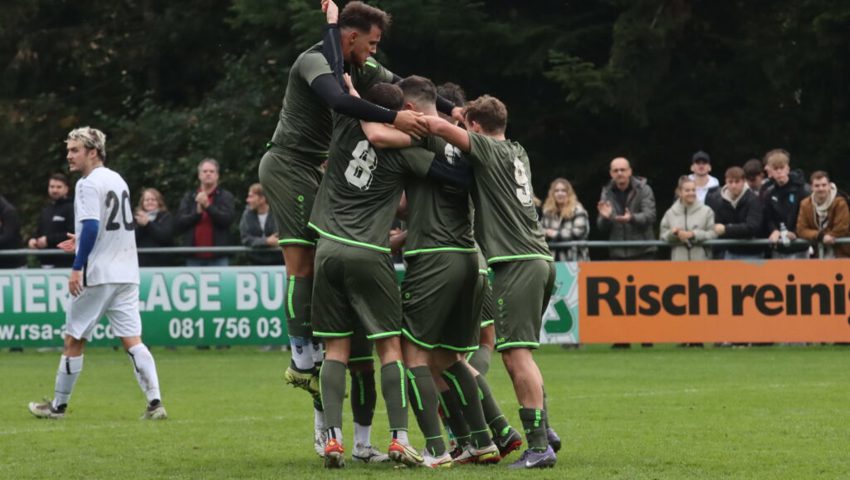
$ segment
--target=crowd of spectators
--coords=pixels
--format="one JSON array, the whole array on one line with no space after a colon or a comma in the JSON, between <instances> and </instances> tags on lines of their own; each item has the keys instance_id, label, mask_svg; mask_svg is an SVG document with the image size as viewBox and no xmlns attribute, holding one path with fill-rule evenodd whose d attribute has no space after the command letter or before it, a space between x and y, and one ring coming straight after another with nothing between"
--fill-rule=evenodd
<instances>
[{"instance_id":1,"label":"crowd of spectators","mask_svg":"<svg viewBox=\"0 0 850 480\"><path fill-rule=\"evenodd\" d=\"M654 260L662 256L675 260L784 258L789 259L850 257L850 244L836 244L836 239L850 236L850 214L847 194L838 189L825 171L816 171L807 180L802 170L791 168L791 157L788 151L777 149L767 152L762 160L750 159L742 165L726 168L723 185L711 173L711 156L701 150L692 155L690 174L680 176L672 204L665 212L655 233L657 214L655 193L645 178L633 175L632 166L628 159L619 156L610 162L610 182L603 186L597 209L596 227L605 240L616 242L638 242L659 239L670 244L669 252L659 253L653 245L620 245L608 247L608 258L616 260ZM580 205L568 181L559 178L552 182L543 209L542 224L557 259L587 260L586 250L568 249L558 245L563 241L588 239L587 212L580 208L570 209L570 205ZM741 241L767 238L768 245L739 244L709 247L705 242L714 239Z\"/></svg>"},{"instance_id":2,"label":"crowd of spectators","mask_svg":"<svg viewBox=\"0 0 850 480\"><path fill-rule=\"evenodd\" d=\"M608 258L622 261L667 258L674 260L850 257L850 244L835 243L838 238L850 237L850 213L847 194L837 188L826 171L815 171L807 180L802 170L791 168L791 156L786 150L777 149L767 152L762 159L750 159L742 165L726 168L722 182L712 175L711 156L700 150L691 157L690 173L680 176L672 204L658 220L655 194L647 179L633 174L631 162L622 156L612 159L609 166L610 181L603 186L596 210L597 236L613 242L659 240L669 243L669 251L652 245L625 244L607 247ZM234 246L233 231L237 220L234 194L219 186L219 163L208 157L197 165L198 188L184 194L175 214L169 212L165 198L155 187L142 190L134 215L138 248L185 246L202 247ZM20 218L13 204L0 194L0 249L53 250L74 231L74 213L70 179L59 172L48 179L48 197L32 236L22 239ZM579 200L571 182L565 178L556 178L550 183L547 196L540 204L540 223L557 261L590 261L591 253L587 247L563 247L563 242L589 240L591 229L590 213ZM256 183L248 187L244 210L237 224L242 245L251 249L243 257L255 265L282 265L276 226L261 185ZM183 263L189 266L226 266L230 263L231 253L205 252L184 256L162 253L139 253L140 266L168 266ZM42 268L69 267L72 257L58 254L37 256ZM0 257L0 268L16 268L26 265L25 255L4 255ZM768 239L768 244L705 245L711 239L743 240ZM402 221L393 228L396 235L404 230Z\"/></svg>"}]
</instances>

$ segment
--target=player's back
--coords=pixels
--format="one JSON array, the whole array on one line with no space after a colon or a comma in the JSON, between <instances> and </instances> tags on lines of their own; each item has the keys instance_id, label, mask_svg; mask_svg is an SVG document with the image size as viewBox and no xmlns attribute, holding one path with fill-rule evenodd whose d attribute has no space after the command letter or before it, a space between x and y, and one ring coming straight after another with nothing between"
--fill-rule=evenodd
<instances>
[{"instance_id":1,"label":"player's back","mask_svg":"<svg viewBox=\"0 0 850 480\"><path fill-rule=\"evenodd\" d=\"M552 259L551 253L546 242L534 205L529 160L524 148L518 143L507 140L498 140L480 134L469 132L471 149L469 157L473 166L475 178L472 194L475 206L475 235L489 263L504 261L535 259Z\"/></svg>"},{"instance_id":2,"label":"player's back","mask_svg":"<svg viewBox=\"0 0 850 480\"><path fill-rule=\"evenodd\" d=\"M82 229L82 222L89 219L98 220L100 225L94 246L83 269L84 286L112 283L139 283L139 275L138 260L135 239L135 224L129 189L123 178L116 172L105 167L98 167L77 182L75 189L75 228L78 239Z\"/></svg>"},{"instance_id":3,"label":"player's back","mask_svg":"<svg viewBox=\"0 0 850 480\"><path fill-rule=\"evenodd\" d=\"M405 184L408 206L408 231L406 243L406 256L447 248L467 249L471 251L475 249L472 233L472 217L468 190L426 178L411 178ZM447 163L451 165L464 161L460 150L439 137L430 136L425 139L423 147L432 152L445 157Z\"/></svg>"},{"instance_id":4,"label":"player's back","mask_svg":"<svg viewBox=\"0 0 850 480\"><path fill-rule=\"evenodd\" d=\"M357 120L343 115L336 115L334 130L327 170L312 211L310 225L324 237L351 244L389 253L388 233L397 210L403 187L404 175L425 176L434 157L433 153L418 147L404 150L386 150L377 152L368 141Z\"/></svg>"}]
</instances>

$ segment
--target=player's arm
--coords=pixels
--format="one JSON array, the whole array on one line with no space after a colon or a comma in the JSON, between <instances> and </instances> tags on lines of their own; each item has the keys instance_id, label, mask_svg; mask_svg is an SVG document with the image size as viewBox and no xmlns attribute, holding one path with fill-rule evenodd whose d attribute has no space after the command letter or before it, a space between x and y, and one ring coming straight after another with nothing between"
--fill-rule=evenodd
<instances>
[{"instance_id":1,"label":"player's arm","mask_svg":"<svg viewBox=\"0 0 850 480\"><path fill-rule=\"evenodd\" d=\"M412 145L413 140L411 136L394 128L386 124L371 122L367 122L360 120L361 127L371 145L378 148L404 148Z\"/></svg>"},{"instance_id":2,"label":"player's arm","mask_svg":"<svg viewBox=\"0 0 850 480\"><path fill-rule=\"evenodd\" d=\"M77 251L72 266L72 271L69 277L69 291L71 295L76 296L80 294L82 290L82 269L87 263L89 257L94 247L100 225L98 219L89 218L81 221L82 227L79 235L76 239Z\"/></svg>"},{"instance_id":3,"label":"player's arm","mask_svg":"<svg viewBox=\"0 0 850 480\"><path fill-rule=\"evenodd\" d=\"M462 152L469 153L471 150L471 142L467 131L447 121L435 116L424 116L428 124L428 128L431 134L441 137L449 143L459 148Z\"/></svg>"}]
</instances>

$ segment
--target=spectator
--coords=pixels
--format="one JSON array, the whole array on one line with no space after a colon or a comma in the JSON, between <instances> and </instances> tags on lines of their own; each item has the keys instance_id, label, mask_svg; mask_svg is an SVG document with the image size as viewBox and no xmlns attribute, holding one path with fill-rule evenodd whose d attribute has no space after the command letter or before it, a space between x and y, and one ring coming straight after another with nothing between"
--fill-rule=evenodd
<instances>
[{"instance_id":1,"label":"spectator","mask_svg":"<svg viewBox=\"0 0 850 480\"><path fill-rule=\"evenodd\" d=\"M4 197L0 194L0 250L9 250L21 248L22 244L19 218L15 207ZM0 268L17 268L22 266L25 262L24 257L16 255L12 256L5 256L0 256Z\"/></svg>"},{"instance_id":2,"label":"spectator","mask_svg":"<svg viewBox=\"0 0 850 480\"><path fill-rule=\"evenodd\" d=\"M758 196L766 179L766 172L764 164L760 159L751 159L744 163L743 168L748 186L751 191Z\"/></svg>"},{"instance_id":3,"label":"spectator","mask_svg":"<svg viewBox=\"0 0 850 480\"><path fill-rule=\"evenodd\" d=\"M569 181L563 178L557 178L551 182L548 195L543 205L542 225L548 243L587 239L590 230L587 212L578 200L575 192ZM589 261L588 248L554 248L550 246L556 261Z\"/></svg>"},{"instance_id":4,"label":"spectator","mask_svg":"<svg viewBox=\"0 0 850 480\"><path fill-rule=\"evenodd\" d=\"M711 160L709 154L701 150L693 154L692 159L690 179L694 181L697 189L697 199L704 203L706 195L711 189L719 187L719 180L715 177L710 175L711 169Z\"/></svg>"},{"instance_id":5,"label":"spectator","mask_svg":"<svg viewBox=\"0 0 850 480\"><path fill-rule=\"evenodd\" d=\"M135 220L137 225L135 233L137 247L144 248L169 247L174 245L174 219L168 210L162 194L156 188L147 188L143 190L135 214ZM173 264L171 254L143 254L139 253L139 266L168 266Z\"/></svg>"},{"instance_id":6,"label":"spectator","mask_svg":"<svg viewBox=\"0 0 850 480\"><path fill-rule=\"evenodd\" d=\"M763 220L762 205L757 195L749 186L749 182L745 179L746 173L743 168L735 166L725 170L725 184L721 189L713 191L707 196L706 205L712 209L715 215L715 221L714 230L720 239L750 239L757 238L763 231ZM716 258L730 259L756 259L763 258L763 247L741 246L731 246L724 248L715 248Z\"/></svg>"},{"instance_id":7,"label":"spectator","mask_svg":"<svg viewBox=\"0 0 850 480\"><path fill-rule=\"evenodd\" d=\"M184 233L184 245L196 247L227 246L232 244L229 230L235 218L234 196L229 192L218 186L219 174L219 163L214 159L208 158L201 161L198 166L199 188L186 194L181 201L176 221L176 231ZM186 260L187 266L226 266L230 263L226 254L205 253L198 253Z\"/></svg>"},{"instance_id":8,"label":"spectator","mask_svg":"<svg viewBox=\"0 0 850 480\"><path fill-rule=\"evenodd\" d=\"M61 173L54 173L48 180L48 194L50 203L42 209L39 219L35 235L28 240L27 246L31 249L58 249L58 244L68 239L68 233L74 233L74 211L73 200L70 196L70 182L67 176ZM73 256L67 255L52 255L39 257L41 266L45 268L57 267L62 268L69 268L73 262Z\"/></svg>"},{"instance_id":9,"label":"spectator","mask_svg":"<svg viewBox=\"0 0 850 480\"><path fill-rule=\"evenodd\" d=\"M790 163L790 155L786 150L776 149L768 152L765 156L765 164L772 177L773 183L765 189L763 198L765 221L770 240L775 246L772 254L773 258L808 258L809 245L792 244L797 237L795 233L800 202L811 194L809 187L802 179L801 172L791 176ZM785 246L783 229L787 231L787 239L792 243Z\"/></svg>"},{"instance_id":10,"label":"spectator","mask_svg":"<svg viewBox=\"0 0 850 480\"><path fill-rule=\"evenodd\" d=\"M610 241L638 240L655 240L653 226L656 221L656 209L653 191L644 178L633 177L630 162L625 158L619 157L611 160L610 169L611 181L603 188L600 200L597 206L599 214L597 221L598 229L607 234ZM654 260L656 249L653 245L646 247L610 247L610 258L620 260Z\"/></svg>"},{"instance_id":11,"label":"spectator","mask_svg":"<svg viewBox=\"0 0 850 480\"><path fill-rule=\"evenodd\" d=\"M675 261L689 260L705 260L710 258L710 249L700 244L708 240L716 238L714 212L708 207L698 200L696 182L687 176L682 176L679 181L676 193L678 198L666 212L661 222L660 235L661 240L674 244L671 250L671 259Z\"/></svg>"},{"instance_id":12,"label":"spectator","mask_svg":"<svg viewBox=\"0 0 850 480\"><path fill-rule=\"evenodd\" d=\"M253 264L262 265L283 265L282 253L279 248L277 229L273 216L270 215L269 206L260 183L254 183L249 188L246 200L246 207L241 218L239 227L241 236L241 241L244 246L254 248L263 248L267 250L249 252L248 257ZM268 251L266 247L274 247Z\"/></svg>"},{"instance_id":13,"label":"spectator","mask_svg":"<svg viewBox=\"0 0 850 480\"><path fill-rule=\"evenodd\" d=\"M850 214L846 196L839 192L835 184L831 182L827 172L817 171L811 175L811 183L812 195L801 201L796 230L800 237L813 243L817 242L821 244L823 249L821 258L850 257L850 244L835 245L835 239L850 236Z\"/></svg>"}]
</instances>

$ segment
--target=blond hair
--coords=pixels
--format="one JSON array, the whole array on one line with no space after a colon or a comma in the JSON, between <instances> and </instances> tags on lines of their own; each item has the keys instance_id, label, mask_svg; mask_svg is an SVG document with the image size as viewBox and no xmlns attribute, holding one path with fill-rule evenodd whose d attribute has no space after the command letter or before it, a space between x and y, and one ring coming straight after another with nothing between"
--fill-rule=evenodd
<instances>
[{"instance_id":1,"label":"blond hair","mask_svg":"<svg viewBox=\"0 0 850 480\"><path fill-rule=\"evenodd\" d=\"M562 219L571 219L575 214L579 203L577 197L573 188L569 181L563 178L556 178L550 184L548 194L543 206L543 213L546 215L557 216ZM554 192L559 183L565 186L567 198L566 201L562 206L558 206L554 196Z\"/></svg>"},{"instance_id":2,"label":"blond hair","mask_svg":"<svg viewBox=\"0 0 850 480\"><path fill-rule=\"evenodd\" d=\"M782 168L790 164L790 156L789 152L783 149L773 149L765 154L764 159L764 163L774 169Z\"/></svg>"},{"instance_id":3,"label":"blond hair","mask_svg":"<svg viewBox=\"0 0 850 480\"><path fill-rule=\"evenodd\" d=\"M106 135L100 130L86 126L86 127L77 128L69 132L66 142L71 141L78 141L87 149L92 150L96 150L97 154L101 161L106 161L106 151L105 147L106 139Z\"/></svg>"}]
</instances>

